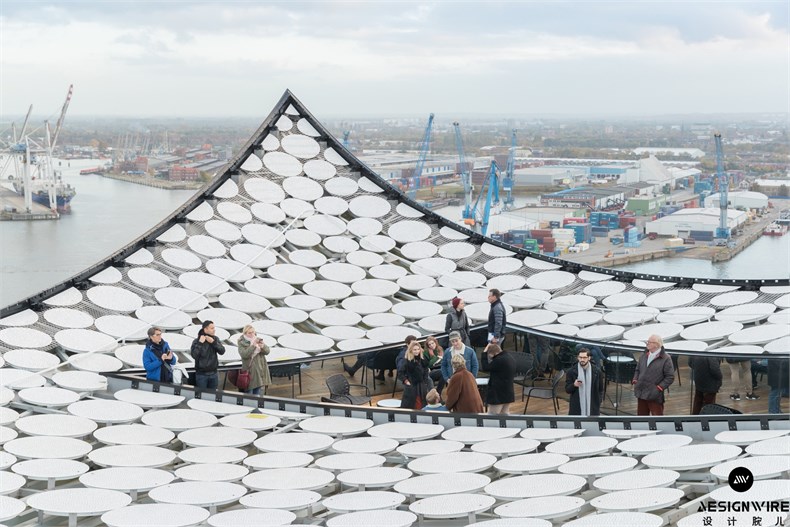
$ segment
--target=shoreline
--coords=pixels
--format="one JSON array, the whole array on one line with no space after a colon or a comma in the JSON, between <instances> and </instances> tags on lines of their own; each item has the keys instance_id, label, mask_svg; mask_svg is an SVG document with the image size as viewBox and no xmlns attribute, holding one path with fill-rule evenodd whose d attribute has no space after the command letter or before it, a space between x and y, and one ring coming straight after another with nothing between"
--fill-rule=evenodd
<instances>
[{"instance_id":1,"label":"shoreline","mask_svg":"<svg viewBox=\"0 0 790 527\"><path fill-rule=\"evenodd\" d=\"M202 187L204 183L199 181L191 182L176 182L167 180L163 180L150 177L144 177L131 175L109 174L96 174L104 177L136 184L168 190L196 190Z\"/></svg>"}]
</instances>

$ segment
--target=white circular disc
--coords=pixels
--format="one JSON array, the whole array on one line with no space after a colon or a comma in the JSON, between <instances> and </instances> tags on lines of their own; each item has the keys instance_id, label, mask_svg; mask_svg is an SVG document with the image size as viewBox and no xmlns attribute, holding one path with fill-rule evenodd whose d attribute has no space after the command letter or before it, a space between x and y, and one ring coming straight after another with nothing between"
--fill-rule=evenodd
<instances>
[{"instance_id":1,"label":"white circular disc","mask_svg":"<svg viewBox=\"0 0 790 527\"><path fill-rule=\"evenodd\" d=\"M359 217L351 220L347 223L347 231L361 238L366 236L378 234L380 233L383 227L382 223L376 219L363 217Z\"/></svg>"},{"instance_id":2,"label":"white circular disc","mask_svg":"<svg viewBox=\"0 0 790 527\"><path fill-rule=\"evenodd\" d=\"M379 218L388 215L391 211L391 206L390 202L383 198L376 196L364 195L353 198L349 203L349 209L352 214L359 218Z\"/></svg>"},{"instance_id":3,"label":"white circular disc","mask_svg":"<svg viewBox=\"0 0 790 527\"><path fill-rule=\"evenodd\" d=\"M218 199L230 199L238 195L238 187L232 179L228 179L214 192L213 196Z\"/></svg>"},{"instance_id":4,"label":"white circular disc","mask_svg":"<svg viewBox=\"0 0 790 527\"><path fill-rule=\"evenodd\" d=\"M565 271L545 271L534 274L527 279L527 287L547 291L555 291L570 286L576 279L576 275Z\"/></svg>"},{"instance_id":5,"label":"white circular disc","mask_svg":"<svg viewBox=\"0 0 790 527\"><path fill-rule=\"evenodd\" d=\"M273 134L268 134L266 138L265 137L261 143L261 146L264 150L269 151L273 151L278 149L280 145L279 140Z\"/></svg>"},{"instance_id":6,"label":"white circular disc","mask_svg":"<svg viewBox=\"0 0 790 527\"><path fill-rule=\"evenodd\" d=\"M155 297L158 302L163 305L169 307L182 310L186 312L191 313L201 310L208 305L207 299L196 292L181 288L171 287L159 289L155 292Z\"/></svg>"},{"instance_id":7,"label":"white circular disc","mask_svg":"<svg viewBox=\"0 0 790 527\"><path fill-rule=\"evenodd\" d=\"M295 290L291 285L281 281L268 278L255 278L245 282L244 287L250 292L268 299L282 299L294 294Z\"/></svg>"},{"instance_id":8,"label":"white circular disc","mask_svg":"<svg viewBox=\"0 0 790 527\"><path fill-rule=\"evenodd\" d=\"M210 273L228 282L243 282L253 278L254 274L253 270L240 262L224 258L207 260L206 265L206 270Z\"/></svg>"},{"instance_id":9,"label":"white circular disc","mask_svg":"<svg viewBox=\"0 0 790 527\"><path fill-rule=\"evenodd\" d=\"M356 241L349 237L345 236L331 236L324 238L322 245L332 253L343 254L349 253L358 250L360 246Z\"/></svg>"},{"instance_id":10,"label":"white circular disc","mask_svg":"<svg viewBox=\"0 0 790 527\"><path fill-rule=\"evenodd\" d=\"M317 211L323 214L334 216L338 216L344 214L348 209L348 202L338 197L332 196L325 196L316 200L314 204Z\"/></svg>"},{"instance_id":11,"label":"white circular disc","mask_svg":"<svg viewBox=\"0 0 790 527\"><path fill-rule=\"evenodd\" d=\"M251 213L258 219L265 223L273 225L281 223L286 219L286 215L281 208L274 204L270 203L253 203L250 208Z\"/></svg>"},{"instance_id":12,"label":"white circular disc","mask_svg":"<svg viewBox=\"0 0 790 527\"><path fill-rule=\"evenodd\" d=\"M329 301L345 299L353 294L352 290L348 285L338 282L327 280L318 280L304 284L303 291L307 294L325 300Z\"/></svg>"},{"instance_id":13,"label":"white circular disc","mask_svg":"<svg viewBox=\"0 0 790 527\"><path fill-rule=\"evenodd\" d=\"M266 248L276 248L282 246L285 242L285 237L283 231L267 225L255 224L249 224L242 227L241 234L247 242Z\"/></svg>"},{"instance_id":14,"label":"white circular disc","mask_svg":"<svg viewBox=\"0 0 790 527\"><path fill-rule=\"evenodd\" d=\"M143 248L137 251L129 256L125 258L124 262L130 265L147 265L153 262L154 258L153 254L147 249Z\"/></svg>"},{"instance_id":15,"label":"white circular disc","mask_svg":"<svg viewBox=\"0 0 790 527\"><path fill-rule=\"evenodd\" d=\"M214 212L212 208L206 201L202 201L197 207L187 214L186 218L191 221L196 222L204 222L209 220L214 216Z\"/></svg>"},{"instance_id":16,"label":"white circular disc","mask_svg":"<svg viewBox=\"0 0 790 527\"><path fill-rule=\"evenodd\" d=\"M421 241L431 236L431 227L427 224L419 221L411 220L404 220L390 225L387 232L390 237L399 243L404 243Z\"/></svg>"},{"instance_id":17,"label":"white circular disc","mask_svg":"<svg viewBox=\"0 0 790 527\"><path fill-rule=\"evenodd\" d=\"M335 196L344 197L353 195L359 188L358 183L354 180L347 177L340 176L338 177L333 177L325 182L326 191Z\"/></svg>"},{"instance_id":18,"label":"white circular disc","mask_svg":"<svg viewBox=\"0 0 790 527\"><path fill-rule=\"evenodd\" d=\"M241 232L237 226L223 220L210 220L203 225L209 235L220 240L227 241L235 241L241 239Z\"/></svg>"},{"instance_id":19,"label":"white circular disc","mask_svg":"<svg viewBox=\"0 0 790 527\"><path fill-rule=\"evenodd\" d=\"M222 202L217 205L217 212L226 220L236 224L245 224L252 221L252 214L249 210L236 203L228 202ZM231 181L229 180L226 184Z\"/></svg>"},{"instance_id":20,"label":"white circular disc","mask_svg":"<svg viewBox=\"0 0 790 527\"><path fill-rule=\"evenodd\" d=\"M186 238L186 232L181 225L176 224L171 227L157 238L156 240L161 243L177 243L181 241Z\"/></svg>"},{"instance_id":21,"label":"white circular disc","mask_svg":"<svg viewBox=\"0 0 790 527\"><path fill-rule=\"evenodd\" d=\"M85 312L70 308L53 308L45 311L43 315L45 320L51 324L63 328L86 328L92 325L94 320L92 316Z\"/></svg>"},{"instance_id":22,"label":"white circular disc","mask_svg":"<svg viewBox=\"0 0 790 527\"><path fill-rule=\"evenodd\" d=\"M56 333L54 337L56 342L67 351L78 353L96 352L105 353L110 353L117 347L117 343L115 339L97 331L82 329L64 329Z\"/></svg>"},{"instance_id":23,"label":"white circular disc","mask_svg":"<svg viewBox=\"0 0 790 527\"><path fill-rule=\"evenodd\" d=\"M275 151L266 153L263 157L263 162L267 169L279 176L286 177L290 177L299 176L302 172L302 163L292 155L281 152Z\"/></svg>"},{"instance_id":24,"label":"white circular disc","mask_svg":"<svg viewBox=\"0 0 790 527\"><path fill-rule=\"evenodd\" d=\"M309 201L314 201L324 195L324 189L320 184L310 178L302 177L291 177L282 181L282 185L285 192L294 198Z\"/></svg>"},{"instance_id":25,"label":"white circular disc","mask_svg":"<svg viewBox=\"0 0 790 527\"><path fill-rule=\"evenodd\" d=\"M282 138L281 143L282 148L289 154L301 159L309 159L315 157L320 151L320 146L316 140L308 136L296 134L293 134Z\"/></svg>"},{"instance_id":26,"label":"white circular disc","mask_svg":"<svg viewBox=\"0 0 790 527\"><path fill-rule=\"evenodd\" d=\"M166 275L158 270L145 267L136 267L131 269L127 272L127 276L136 284L142 287L153 289L157 289L171 285L171 279Z\"/></svg>"},{"instance_id":27,"label":"white circular disc","mask_svg":"<svg viewBox=\"0 0 790 527\"><path fill-rule=\"evenodd\" d=\"M438 250L437 246L430 242L419 241L421 242L411 242L403 245L400 250L402 256L406 258L414 261L432 257L437 254Z\"/></svg>"},{"instance_id":28,"label":"white circular disc","mask_svg":"<svg viewBox=\"0 0 790 527\"><path fill-rule=\"evenodd\" d=\"M336 175L337 171L334 165L323 160L318 159L314 159L306 162L303 167L305 175L317 181L324 181L328 180Z\"/></svg>"},{"instance_id":29,"label":"white circular disc","mask_svg":"<svg viewBox=\"0 0 790 527\"><path fill-rule=\"evenodd\" d=\"M276 254L272 251L256 245L243 243L235 245L230 248L230 254L233 259L255 269L264 269L274 264L277 260Z\"/></svg>"},{"instance_id":30,"label":"white circular disc","mask_svg":"<svg viewBox=\"0 0 790 527\"><path fill-rule=\"evenodd\" d=\"M247 172L254 172L259 170L263 168L263 164L261 160L258 156L254 154L250 154L240 166L241 169Z\"/></svg>"},{"instance_id":31,"label":"white circular disc","mask_svg":"<svg viewBox=\"0 0 790 527\"><path fill-rule=\"evenodd\" d=\"M243 186L248 195L259 202L269 204L279 204L285 197L285 193L280 185L270 180L261 178L252 178L246 180Z\"/></svg>"},{"instance_id":32,"label":"white circular disc","mask_svg":"<svg viewBox=\"0 0 790 527\"><path fill-rule=\"evenodd\" d=\"M167 263L179 269L192 270L200 268L202 264L200 258L193 253L189 251L182 249L169 248L162 251L161 256L165 261Z\"/></svg>"}]
</instances>

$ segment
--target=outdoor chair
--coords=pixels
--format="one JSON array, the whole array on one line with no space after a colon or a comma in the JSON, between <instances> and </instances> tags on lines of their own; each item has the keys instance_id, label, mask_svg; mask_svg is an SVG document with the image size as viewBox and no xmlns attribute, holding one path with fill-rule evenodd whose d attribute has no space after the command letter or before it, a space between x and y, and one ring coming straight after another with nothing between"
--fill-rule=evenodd
<instances>
[{"instance_id":1,"label":"outdoor chair","mask_svg":"<svg viewBox=\"0 0 790 527\"><path fill-rule=\"evenodd\" d=\"M366 403L372 406L370 392L367 386L360 384L350 384L343 374L335 374L327 378L325 382L329 392L329 397L322 397L320 401L341 404L362 405ZM364 388L365 392L365 396L359 395L351 395L350 390L351 386Z\"/></svg>"},{"instance_id":2,"label":"outdoor chair","mask_svg":"<svg viewBox=\"0 0 790 527\"><path fill-rule=\"evenodd\" d=\"M554 374L550 387L525 387L526 394L527 398L524 410L524 414L526 414L528 405L531 398L547 399L551 399L554 407L555 414L559 414L559 400L557 394L557 387L565 375L565 371L559 371Z\"/></svg>"},{"instance_id":3,"label":"outdoor chair","mask_svg":"<svg viewBox=\"0 0 790 527\"><path fill-rule=\"evenodd\" d=\"M737 410L717 403L703 405L700 414L715 415L742 414L742 412Z\"/></svg>"},{"instance_id":4,"label":"outdoor chair","mask_svg":"<svg viewBox=\"0 0 790 527\"><path fill-rule=\"evenodd\" d=\"M291 398L295 398L295 378L298 377L299 383L300 394L302 394L301 364L286 365L270 365L269 369L271 378L287 378L291 380Z\"/></svg>"}]
</instances>

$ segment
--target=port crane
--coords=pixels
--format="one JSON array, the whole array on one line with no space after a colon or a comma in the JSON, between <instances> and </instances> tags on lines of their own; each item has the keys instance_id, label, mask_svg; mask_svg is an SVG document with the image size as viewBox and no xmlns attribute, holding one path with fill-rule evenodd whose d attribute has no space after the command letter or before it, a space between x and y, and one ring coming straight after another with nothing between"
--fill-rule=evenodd
<instances>
[{"instance_id":1,"label":"port crane","mask_svg":"<svg viewBox=\"0 0 790 527\"><path fill-rule=\"evenodd\" d=\"M343 138L342 142L343 146L347 149L349 149L349 138L351 131L352 130L347 130L343 132Z\"/></svg>"},{"instance_id":2,"label":"port crane","mask_svg":"<svg viewBox=\"0 0 790 527\"><path fill-rule=\"evenodd\" d=\"M27 127L32 109L31 105L25 118L21 132L18 136L14 128L14 143L11 147L9 160L14 162L14 189L24 197L24 207L27 212L31 212L34 190L39 198L45 190L49 200L49 205L52 210L57 210L58 191L65 190L73 194L73 189L63 183L52 164L53 151L56 145L73 93L73 85L70 84L66 99L62 107L54 131L46 120L44 124L44 141L35 138L31 133L27 133ZM3 172L8 168L4 165Z\"/></svg>"},{"instance_id":3,"label":"port crane","mask_svg":"<svg viewBox=\"0 0 790 527\"><path fill-rule=\"evenodd\" d=\"M462 220L474 219L474 210L472 205L473 193L472 175L474 162L467 162L461 134L459 122L453 122L455 134L455 142L459 157L462 184L464 189L464 208L462 212Z\"/></svg>"},{"instance_id":4,"label":"port crane","mask_svg":"<svg viewBox=\"0 0 790 527\"><path fill-rule=\"evenodd\" d=\"M426 126L421 144L420 150L417 163L412 173L411 177L402 180L407 191L407 196L412 199L414 199L416 194L416 190L420 183L420 179L428 153L430 149L430 143L432 127L435 114L431 113Z\"/></svg>"},{"instance_id":5,"label":"port crane","mask_svg":"<svg viewBox=\"0 0 790 527\"><path fill-rule=\"evenodd\" d=\"M514 172L516 143L516 129L512 129L511 141L505 174L502 180L502 188L505 193L505 197L503 201L503 211L511 210L513 208L514 200L512 193L514 184Z\"/></svg>"},{"instance_id":6,"label":"port crane","mask_svg":"<svg viewBox=\"0 0 790 527\"><path fill-rule=\"evenodd\" d=\"M486 236L492 205L499 204L499 170L496 161L492 161L488 172L481 187L480 193L472 209L472 217L464 220L464 223L483 235ZM484 195L486 196L482 213L479 211L480 202Z\"/></svg>"},{"instance_id":7,"label":"port crane","mask_svg":"<svg viewBox=\"0 0 790 527\"><path fill-rule=\"evenodd\" d=\"M725 244L730 237L730 230L728 224L728 197L729 179L727 174L724 169L722 141L721 133L716 132L714 137L716 156L717 178L719 185L720 211L720 217L719 226L716 230L715 237L718 240L723 240Z\"/></svg>"}]
</instances>

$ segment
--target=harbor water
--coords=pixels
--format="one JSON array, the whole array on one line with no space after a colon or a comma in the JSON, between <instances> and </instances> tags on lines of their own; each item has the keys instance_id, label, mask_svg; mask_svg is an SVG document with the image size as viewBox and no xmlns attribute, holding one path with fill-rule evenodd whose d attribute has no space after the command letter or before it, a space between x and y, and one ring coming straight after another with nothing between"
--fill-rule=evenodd
<instances>
[{"instance_id":1,"label":"harbor water","mask_svg":"<svg viewBox=\"0 0 790 527\"><path fill-rule=\"evenodd\" d=\"M103 165L103 160L53 160L55 169L62 170L64 181L73 185L78 193L71 202L72 212L61 216L60 220L0 222L0 238L3 248L0 254L0 306L6 306L70 278L84 269L110 255L154 226L194 195L195 190L164 190L111 179L96 175L79 176L80 169Z\"/></svg>"},{"instance_id":2,"label":"harbor water","mask_svg":"<svg viewBox=\"0 0 790 527\"><path fill-rule=\"evenodd\" d=\"M148 230L175 210L194 194L194 190L164 190L106 178L97 175L79 176L80 169L101 165L99 160L73 160L60 162L55 160L56 167L62 170L64 179L76 187L77 194L72 202L72 212L55 221L0 222L0 239L4 248L0 253L0 306L7 306L67 279L116 251ZM647 261L620 268L642 273L705 278L790 278L790 235L781 237L763 237L730 261L713 264L706 260L679 258ZM488 232L524 227L525 209L494 215ZM436 212L456 222L461 218L461 207L446 207ZM516 208L526 203L517 200ZM556 219L546 216L542 221Z\"/></svg>"}]
</instances>

